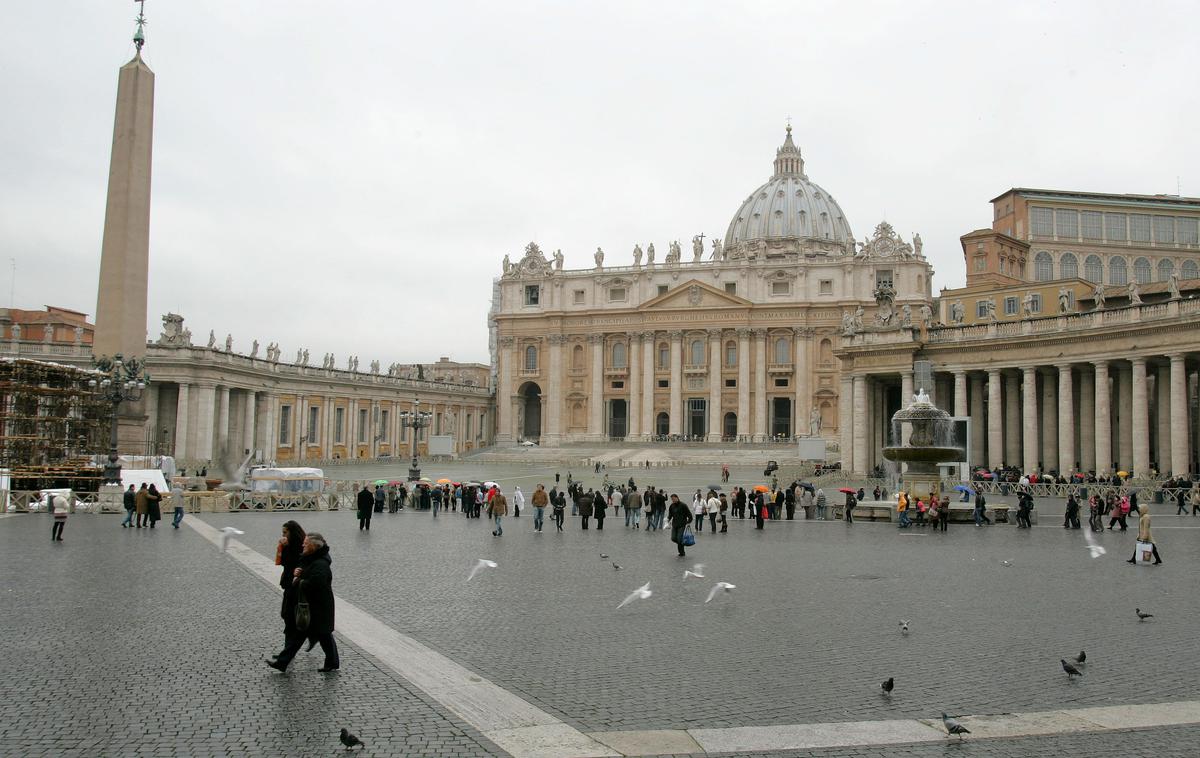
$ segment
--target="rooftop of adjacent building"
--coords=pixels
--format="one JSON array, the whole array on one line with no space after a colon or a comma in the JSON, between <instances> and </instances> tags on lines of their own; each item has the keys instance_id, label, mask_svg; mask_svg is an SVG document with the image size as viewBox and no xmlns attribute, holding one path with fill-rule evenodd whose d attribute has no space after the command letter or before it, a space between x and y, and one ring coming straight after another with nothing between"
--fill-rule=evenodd
<instances>
[{"instance_id":1,"label":"rooftop of adjacent building","mask_svg":"<svg viewBox=\"0 0 1200 758\"><path fill-rule=\"evenodd\" d=\"M1111 204L1125 204L1139 206L1165 205L1200 210L1200 198L1168 194L1158 194L1150 195L1129 193L1125 194L1014 187L988 201L994 203L1012 195L1017 195L1025 198L1072 202Z\"/></svg>"}]
</instances>

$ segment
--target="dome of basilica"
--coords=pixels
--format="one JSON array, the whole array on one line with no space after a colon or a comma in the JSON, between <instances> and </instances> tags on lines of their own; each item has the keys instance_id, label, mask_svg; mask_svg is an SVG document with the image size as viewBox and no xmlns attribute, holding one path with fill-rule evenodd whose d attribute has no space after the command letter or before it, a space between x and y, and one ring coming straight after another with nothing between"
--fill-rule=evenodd
<instances>
[{"instance_id":1,"label":"dome of basilica","mask_svg":"<svg viewBox=\"0 0 1200 758\"><path fill-rule=\"evenodd\" d=\"M778 150L774 163L774 173L770 180L753 191L738 209L729 225L724 241L725 248L731 251L755 241L765 241L768 248L775 248L785 241L796 243L796 249L817 250L841 253L854 243L854 235L839 205L830 194L807 178L799 148L793 142L789 125L785 141Z\"/></svg>"}]
</instances>

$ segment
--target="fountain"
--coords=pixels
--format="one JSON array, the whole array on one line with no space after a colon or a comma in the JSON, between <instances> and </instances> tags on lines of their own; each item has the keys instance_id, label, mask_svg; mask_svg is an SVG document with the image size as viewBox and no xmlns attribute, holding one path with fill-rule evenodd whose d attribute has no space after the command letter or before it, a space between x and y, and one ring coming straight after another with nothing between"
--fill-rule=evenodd
<instances>
[{"instance_id":1,"label":"fountain","mask_svg":"<svg viewBox=\"0 0 1200 758\"><path fill-rule=\"evenodd\" d=\"M940 473L937 464L962 460L963 450L953 444L952 436L953 430L950 415L932 403L925 390L922 386L913 397L910 405L897 412L892 419L891 437L897 444L883 448L883 457L898 464L907 464L907 469L902 475L903 488L912 497L927 498L931 492L940 492ZM903 439L906 424L912 428L907 440Z\"/></svg>"}]
</instances>

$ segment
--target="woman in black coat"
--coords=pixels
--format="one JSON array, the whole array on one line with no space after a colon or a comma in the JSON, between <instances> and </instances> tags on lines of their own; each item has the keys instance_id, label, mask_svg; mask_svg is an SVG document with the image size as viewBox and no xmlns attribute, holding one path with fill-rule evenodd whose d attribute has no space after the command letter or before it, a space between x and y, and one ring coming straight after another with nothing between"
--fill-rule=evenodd
<instances>
[{"instance_id":1,"label":"woman in black coat","mask_svg":"<svg viewBox=\"0 0 1200 758\"><path fill-rule=\"evenodd\" d=\"M306 628L289 639L283 652L273 661L268 661L267 665L283 672L307 639L311 645L320 644L325 656L324 664L318 671L325 672L337 670L341 664L333 634L335 623L335 612L331 564L328 546L321 534L314 532L307 535L303 544L303 552L294 573L293 583L297 590L297 602L307 602L309 609L309 622Z\"/></svg>"},{"instance_id":2,"label":"woman in black coat","mask_svg":"<svg viewBox=\"0 0 1200 758\"><path fill-rule=\"evenodd\" d=\"M147 511L149 526L153 529L158 521L161 520L161 512L160 503L162 496L157 490L155 484L150 484L148 490L148 496Z\"/></svg>"},{"instance_id":3,"label":"woman in black coat","mask_svg":"<svg viewBox=\"0 0 1200 758\"><path fill-rule=\"evenodd\" d=\"M298 595L298 591L294 583L295 569L299 567L305 536L305 532L295 520L289 520L283 524L282 535L277 548L276 564L282 567L279 583L283 592L283 597L280 614L285 624L285 650L290 639L301 634L295 626L295 613ZM282 652L272 657L278 659Z\"/></svg>"},{"instance_id":4,"label":"woman in black coat","mask_svg":"<svg viewBox=\"0 0 1200 758\"><path fill-rule=\"evenodd\" d=\"M594 493L593 498L593 507L597 530L603 530L604 521L607 513L607 504L605 492L602 490Z\"/></svg>"},{"instance_id":5,"label":"woman in black coat","mask_svg":"<svg viewBox=\"0 0 1200 758\"><path fill-rule=\"evenodd\" d=\"M370 524L373 513L374 501L374 497L365 484L358 494L356 501L358 519L360 523L359 530L370 530Z\"/></svg>"},{"instance_id":6,"label":"woman in black coat","mask_svg":"<svg viewBox=\"0 0 1200 758\"><path fill-rule=\"evenodd\" d=\"M590 491L580 496L577 502L577 508L581 519L583 531L589 529L589 520L592 515L594 500L599 496Z\"/></svg>"}]
</instances>

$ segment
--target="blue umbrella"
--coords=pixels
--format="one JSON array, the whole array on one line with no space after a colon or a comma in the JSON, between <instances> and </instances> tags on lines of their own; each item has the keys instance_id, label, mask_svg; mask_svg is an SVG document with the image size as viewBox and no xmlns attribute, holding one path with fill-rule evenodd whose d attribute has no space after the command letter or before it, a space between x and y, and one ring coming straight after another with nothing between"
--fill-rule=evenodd
<instances>
[{"instance_id":1,"label":"blue umbrella","mask_svg":"<svg viewBox=\"0 0 1200 758\"><path fill-rule=\"evenodd\" d=\"M954 487L954 491L965 492L971 495L975 494L973 490L969 487L965 485L959 484Z\"/></svg>"}]
</instances>

